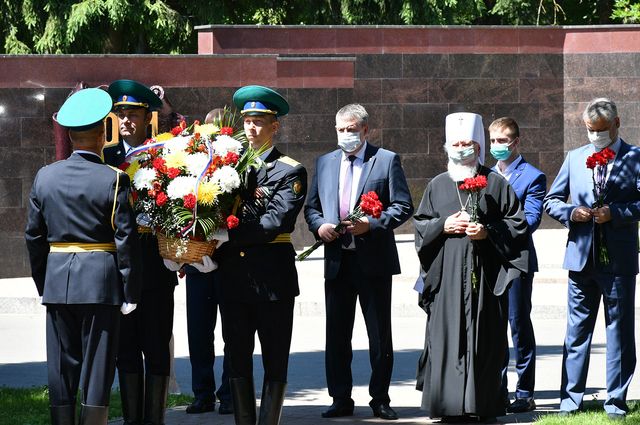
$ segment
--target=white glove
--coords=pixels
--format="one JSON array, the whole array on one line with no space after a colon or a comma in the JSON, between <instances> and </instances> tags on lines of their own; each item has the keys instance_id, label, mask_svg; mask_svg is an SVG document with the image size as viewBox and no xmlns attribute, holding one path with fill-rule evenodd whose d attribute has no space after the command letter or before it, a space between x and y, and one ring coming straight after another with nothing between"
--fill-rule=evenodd
<instances>
[{"instance_id":1,"label":"white glove","mask_svg":"<svg viewBox=\"0 0 640 425\"><path fill-rule=\"evenodd\" d=\"M203 256L202 259L202 263L191 263L190 265L197 269L199 272L204 273L208 273L218 268L218 264L208 256Z\"/></svg>"},{"instance_id":2,"label":"white glove","mask_svg":"<svg viewBox=\"0 0 640 425\"><path fill-rule=\"evenodd\" d=\"M168 259L163 259L163 264L164 262L165 267L171 271L177 271L181 269L182 266L183 265Z\"/></svg>"},{"instance_id":3,"label":"white glove","mask_svg":"<svg viewBox=\"0 0 640 425\"><path fill-rule=\"evenodd\" d=\"M213 235L213 239L217 240L217 243L216 248L219 248L221 245L229 240L228 230L223 228L219 228Z\"/></svg>"},{"instance_id":4,"label":"white glove","mask_svg":"<svg viewBox=\"0 0 640 425\"><path fill-rule=\"evenodd\" d=\"M121 307L120 310L123 315L126 315L132 312L137 308L137 304L133 303L129 304L131 303L124 302Z\"/></svg>"}]
</instances>

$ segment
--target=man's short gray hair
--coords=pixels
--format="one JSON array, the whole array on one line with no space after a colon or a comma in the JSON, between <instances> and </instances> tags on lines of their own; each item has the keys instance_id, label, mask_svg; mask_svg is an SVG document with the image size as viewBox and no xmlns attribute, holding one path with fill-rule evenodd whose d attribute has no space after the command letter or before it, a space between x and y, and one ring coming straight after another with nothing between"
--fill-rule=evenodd
<instances>
[{"instance_id":1,"label":"man's short gray hair","mask_svg":"<svg viewBox=\"0 0 640 425\"><path fill-rule=\"evenodd\" d=\"M591 101L585 109L582 116L583 120L590 123L594 123L603 118L608 122L612 122L618 115L617 107L614 102L607 98L596 98Z\"/></svg>"},{"instance_id":2,"label":"man's short gray hair","mask_svg":"<svg viewBox=\"0 0 640 425\"><path fill-rule=\"evenodd\" d=\"M366 125L368 122L369 114L363 106L359 104L349 104L342 107L336 114L336 119L340 118L345 119L352 119L356 120L359 125Z\"/></svg>"}]
</instances>

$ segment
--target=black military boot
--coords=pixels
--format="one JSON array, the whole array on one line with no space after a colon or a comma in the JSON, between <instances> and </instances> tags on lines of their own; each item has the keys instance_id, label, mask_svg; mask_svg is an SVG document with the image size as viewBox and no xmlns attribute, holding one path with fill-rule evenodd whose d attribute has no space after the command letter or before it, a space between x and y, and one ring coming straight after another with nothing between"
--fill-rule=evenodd
<instances>
[{"instance_id":1,"label":"black military boot","mask_svg":"<svg viewBox=\"0 0 640 425\"><path fill-rule=\"evenodd\" d=\"M80 425L106 425L108 421L108 406L94 406L86 405L82 404L81 409Z\"/></svg>"},{"instance_id":2,"label":"black military boot","mask_svg":"<svg viewBox=\"0 0 640 425\"><path fill-rule=\"evenodd\" d=\"M283 403L284 401L287 383L271 381L265 381L263 387L261 399L259 419L258 425L279 425Z\"/></svg>"},{"instance_id":3,"label":"black military boot","mask_svg":"<svg viewBox=\"0 0 640 425\"><path fill-rule=\"evenodd\" d=\"M143 375L138 373L122 373L118 372L121 397L123 418L124 422L123 425L142 425L143 415L144 391L144 382Z\"/></svg>"},{"instance_id":4,"label":"black military boot","mask_svg":"<svg viewBox=\"0 0 640 425\"><path fill-rule=\"evenodd\" d=\"M231 393L234 407L233 411L236 425L256 425L256 402L254 384L252 379L242 378L230 378Z\"/></svg>"},{"instance_id":5,"label":"black military boot","mask_svg":"<svg viewBox=\"0 0 640 425\"><path fill-rule=\"evenodd\" d=\"M51 422L52 425L75 425L75 405L71 405L55 406L50 406L50 410Z\"/></svg>"},{"instance_id":6,"label":"black military boot","mask_svg":"<svg viewBox=\"0 0 640 425\"><path fill-rule=\"evenodd\" d=\"M144 415L144 425L164 425L165 411L168 392L169 376L151 375L146 375L145 390Z\"/></svg>"}]
</instances>

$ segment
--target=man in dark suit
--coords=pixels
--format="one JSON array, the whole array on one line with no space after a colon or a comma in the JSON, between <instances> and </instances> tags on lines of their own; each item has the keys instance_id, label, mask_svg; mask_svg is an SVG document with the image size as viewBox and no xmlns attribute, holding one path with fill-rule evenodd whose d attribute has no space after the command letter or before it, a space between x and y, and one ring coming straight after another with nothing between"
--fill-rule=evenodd
<instances>
[{"instance_id":1,"label":"man in dark suit","mask_svg":"<svg viewBox=\"0 0 640 425\"><path fill-rule=\"evenodd\" d=\"M392 275L401 273L393 230L410 218L414 208L398 154L368 144L368 112L359 104L349 104L339 110L335 118L339 149L319 157L304 212L310 230L325 243L326 366L326 371L329 393L333 398L333 405L321 416L326 417L348 416L353 414L354 402L351 397L352 384L351 365L352 354L351 343L356 301L358 296L369 335L369 347L372 372L369 389L373 414L384 419L397 419L397 413L390 407L389 388L393 365L393 353L391 327L391 291ZM341 235L333 229L341 221L358 205L360 194L375 190L384 208L381 218L363 217L360 221L348 223L347 232Z\"/></svg>"},{"instance_id":2,"label":"man in dark suit","mask_svg":"<svg viewBox=\"0 0 640 425\"><path fill-rule=\"evenodd\" d=\"M108 94L101 89L84 89L71 96L62 106L57 116L59 124L68 128L74 151L69 158L42 168L37 174L30 194L26 238L34 281L47 311L46 317L48 382L52 425L75 425L76 395L80 384L82 399L81 425L107 424L110 391L115 372L115 364L119 333L120 309L124 315L134 310L140 294L138 257L139 251L134 214L129 201L129 177L119 170L104 165L100 157L104 142L104 119L111 109L112 103Z\"/></svg>"},{"instance_id":3,"label":"man in dark suit","mask_svg":"<svg viewBox=\"0 0 640 425\"><path fill-rule=\"evenodd\" d=\"M122 321L121 328L121 340L118 355L117 365L122 402L124 423L128 425L147 423L163 425L170 371L170 343L173 326L174 302L174 289L177 284L176 272L166 268L158 250L157 239L143 222L139 222L138 232L141 246L142 280L142 296L137 310ZM118 117L121 140L118 145L104 149L105 162L113 166L119 166L123 163L128 152L142 144L147 139L147 127L151 120L151 111L161 108L162 103L158 96L145 86L132 80L118 80L111 84L108 91L114 102L114 111Z\"/></svg>"},{"instance_id":4,"label":"man in dark suit","mask_svg":"<svg viewBox=\"0 0 640 425\"><path fill-rule=\"evenodd\" d=\"M589 144L568 152L561 168L544 201L545 211L569 229L568 239L563 267L569 270L567 326L563 352L560 415L567 415L582 409L590 354L590 344L601 298L605 309L607 348L607 396L603 407L611 419L623 419L628 411L626 395L636 364L634 329L636 276L638 272L638 232L637 223L640 219L640 148L628 144L619 137L620 120L615 103L608 99L600 98L589 102L582 116L587 129ZM604 166L605 183L602 193L602 204L598 204L592 179L592 170L587 167L587 157L606 148L614 152L615 158Z\"/></svg>"},{"instance_id":5,"label":"man in dark suit","mask_svg":"<svg viewBox=\"0 0 640 425\"><path fill-rule=\"evenodd\" d=\"M262 86L245 86L236 91L232 100L242 114L245 133L252 147L260 151L264 164L256 173L250 172L250 187L243 195L240 209L238 213L239 226L228 230L228 239L215 254L221 286L221 307L224 339L231 366L231 388L235 421L239 425L256 425L256 405L253 378L253 362L252 358L256 331L260 340L264 373L259 420L259 425L275 425L279 423L286 388L288 361L292 330L294 301L299 292L294 249L291 243L291 233L294 229L296 218L302 208L306 194L306 170L301 164L280 152L273 144L273 138L280 126L278 117L288 114L289 104L279 93Z\"/></svg>"},{"instance_id":6,"label":"man in dark suit","mask_svg":"<svg viewBox=\"0 0 640 425\"><path fill-rule=\"evenodd\" d=\"M200 264L185 266L188 342L191 368L192 390L194 394L194 401L185 409L188 414L196 414L215 410L216 396L220 402L218 410L218 414L228 414L233 413L233 408L229 383L229 360L226 354L223 359L223 369L220 384L216 392L216 382L214 373L215 353L214 331L216 326L218 307L220 300L220 285L218 272L213 270L206 272ZM227 122L224 109L217 108L209 111L205 119L205 124L213 124L220 128Z\"/></svg>"},{"instance_id":7,"label":"man in dark suit","mask_svg":"<svg viewBox=\"0 0 640 425\"><path fill-rule=\"evenodd\" d=\"M508 290L509 302L509 320L515 355L516 370L518 377L514 402L507 407L507 411L514 413L530 411L536 408L534 397L536 354L536 345L534 331L530 316L533 275L539 269L532 234L539 226L542 215L544 198L546 191L546 176L539 170L527 162L518 151L520 140L518 123L512 118L504 117L495 120L489 127L491 146L490 153L498 162L493 169L505 178L513 188L524 210L528 226L529 263L528 272L513 280ZM505 400L508 400L507 370L509 359L509 352L507 349L502 377Z\"/></svg>"}]
</instances>

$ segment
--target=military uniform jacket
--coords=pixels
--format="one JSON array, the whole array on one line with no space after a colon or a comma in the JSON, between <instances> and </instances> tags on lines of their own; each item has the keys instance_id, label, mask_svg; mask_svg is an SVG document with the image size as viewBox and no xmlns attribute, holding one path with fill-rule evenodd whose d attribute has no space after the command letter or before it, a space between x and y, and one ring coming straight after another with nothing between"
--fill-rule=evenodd
<instances>
[{"instance_id":1,"label":"military uniform jacket","mask_svg":"<svg viewBox=\"0 0 640 425\"><path fill-rule=\"evenodd\" d=\"M265 160L265 165L257 171L254 184L250 184L248 192L244 197L238 216L240 220L239 226L229 231L229 242L222 245L215 255L221 277L223 301L240 301L249 302L272 301L293 298L299 294L298 280L295 264L295 251L291 243L286 240L286 236L294 231L296 219L304 203L307 184L307 173L303 166L274 148Z\"/></svg>"},{"instance_id":2,"label":"military uniform jacket","mask_svg":"<svg viewBox=\"0 0 640 425\"><path fill-rule=\"evenodd\" d=\"M140 268L137 262L139 247L135 229L135 217L129 201L129 178L126 174L104 165L98 156L82 153L73 153L68 159L54 163L41 169L36 175L30 195L28 219L25 233L33 277L44 304L98 304L119 305L126 301L132 303L138 302L140 294ZM82 252L50 252L50 243L114 243L117 252L100 251Z\"/></svg>"},{"instance_id":3,"label":"military uniform jacket","mask_svg":"<svg viewBox=\"0 0 640 425\"><path fill-rule=\"evenodd\" d=\"M163 260L159 253L157 242L157 238L151 233L144 233L139 235L141 247L142 269L142 288L143 292L156 290L160 289L165 290L171 290L178 283L176 273L167 269L163 264ZM106 163L113 166L118 167L125 161L125 148L121 139L118 145L103 149L103 155Z\"/></svg>"}]
</instances>

